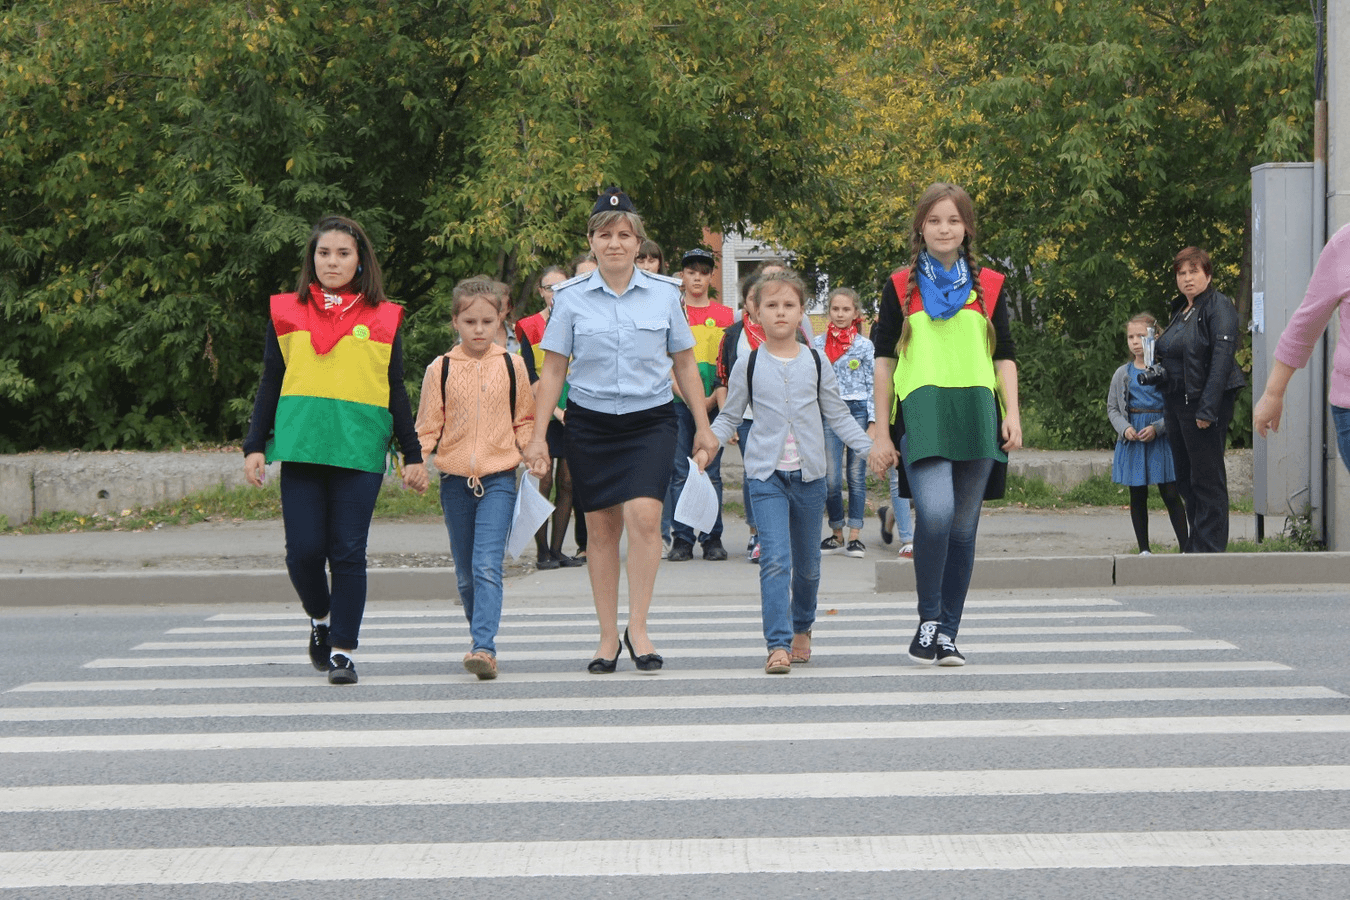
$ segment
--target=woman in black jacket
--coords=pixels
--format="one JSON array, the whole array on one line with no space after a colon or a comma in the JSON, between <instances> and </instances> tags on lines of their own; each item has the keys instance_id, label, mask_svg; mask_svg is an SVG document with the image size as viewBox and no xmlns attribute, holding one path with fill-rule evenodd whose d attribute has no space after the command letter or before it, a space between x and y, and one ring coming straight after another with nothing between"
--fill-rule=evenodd
<instances>
[{"instance_id":1,"label":"woman in black jacket","mask_svg":"<svg viewBox=\"0 0 1350 900\"><path fill-rule=\"evenodd\" d=\"M1235 360L1239 337L1238 314L1231 300L1211 287L1212 269L1209 254L1196 247L1187 247L1175 257L1174 270L1180 295L1172 302L1172 321L1155 346L1155 359L1167 373L1162 383L1167 437L1173 451L1178 487L1186 507L1190 538L1184 552L1225 552L1229 530L1229 504L1224 454L1237 392L1247 383Z\"/></svg>"}]
</instances>

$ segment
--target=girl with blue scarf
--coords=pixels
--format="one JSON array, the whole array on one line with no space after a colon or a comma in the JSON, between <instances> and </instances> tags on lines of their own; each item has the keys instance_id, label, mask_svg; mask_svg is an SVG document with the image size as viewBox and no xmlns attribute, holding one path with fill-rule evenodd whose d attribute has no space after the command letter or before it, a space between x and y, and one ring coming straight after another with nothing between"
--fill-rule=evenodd
<instances>
[{"instance_id":1,"label":"girl with blue scarf","mask_svg":"<svg viewBox=\"0 0 1350 900\"><path fill-rule=\"evenodd\" d=\"M1003 275L979 265L973 251L975 215L970 195L956 185L942 183L931 186L919 200L911 231L911 266L894 274L883 289L874 336L876 358L874 392L878 421L868 430L875 443L868 464L879 477L896 464L901 496L912 498L916 517L913 555L920 622L907 654L918 663L960 667L966 661L955 642L972 574L981 502L1002 496L1008 453L1022 446L1015 355L1006 304L1002 302Z\"/></svg>"}]
</instances>

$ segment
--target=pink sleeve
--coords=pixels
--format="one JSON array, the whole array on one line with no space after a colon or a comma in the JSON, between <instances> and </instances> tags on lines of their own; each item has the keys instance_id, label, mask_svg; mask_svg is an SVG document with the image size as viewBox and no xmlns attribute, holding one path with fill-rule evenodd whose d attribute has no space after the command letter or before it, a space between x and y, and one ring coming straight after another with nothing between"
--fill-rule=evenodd
<instances>
[{"instance_id":1,"label":"pink sleeve","mask_svg":"<svg viewBox=\"0 0 1350 900\"><path fill-rule=\"evenodd\" d=\"M1306 366L1317 341L1321 336L1341 303L1350 298L1350 224L1339 230L1325 246L1319 258L1304 298L1282 333L1274 354L1277 360L1296 369Z\"/></svg>"}]
</instances>

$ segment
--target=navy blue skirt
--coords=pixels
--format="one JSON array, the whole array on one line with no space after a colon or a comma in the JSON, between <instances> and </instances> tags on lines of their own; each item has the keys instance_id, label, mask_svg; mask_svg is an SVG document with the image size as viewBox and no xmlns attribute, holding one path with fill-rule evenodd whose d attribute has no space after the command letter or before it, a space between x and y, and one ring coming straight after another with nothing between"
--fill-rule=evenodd
<instances>
[{"instance_id":1,"label":"navy blue skirt","mask_svg":"<svg viewBox=\"0 0 1350 900\"><path fill-rule=\"evenodd\" d=\"M677 434L677 422L673 402L630 413L616 415L591 411L569 401L564 432L565 454L572 480L574 506L584 512L603 510L638 497L648 497L664 501L672 474Z\"/></svg>"}]
</instances>

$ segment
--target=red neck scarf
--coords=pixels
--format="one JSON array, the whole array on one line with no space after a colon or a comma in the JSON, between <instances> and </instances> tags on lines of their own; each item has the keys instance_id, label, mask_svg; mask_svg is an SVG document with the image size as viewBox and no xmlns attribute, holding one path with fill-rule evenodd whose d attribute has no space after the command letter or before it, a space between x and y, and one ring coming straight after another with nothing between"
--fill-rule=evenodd
<instances>
[{"instance_id":1,"label":"red neck scarf","mask_svg":"<svg viewBox=\"0 0 1350 900\"><path fill-rule=\"evenodd\" d=\"M824 350L831 363L836 362L850 347L854 338L858 333L859 320L855 320L846 327L841 329L833 324L829 324Z\"/></svg>"},{"instance_id":2,"label":"red neck scarf","mask_svg":"<svg viewBox=\"0 0 1350 900\"><path fill-rule=\"evenodd\" d=\"M744 326L744 330L749 346L752 351L758 348L761 343L765 340L765 334L761 326L745 319Z\"/></svg>"},{"instance_id":3,"label":"red neck scarf","mask_svg":"<svg viewBox=\"0 0 1350 900\"><path fill-rule=\"evenodd\" d=\"M356 320L351 314L364 300L363 294L340 291L328 291L316 283L310 283L309 328L313 348L317 354L323 355L331 351L340 338L348 334Z\"/></svg>"}]
</instances>

